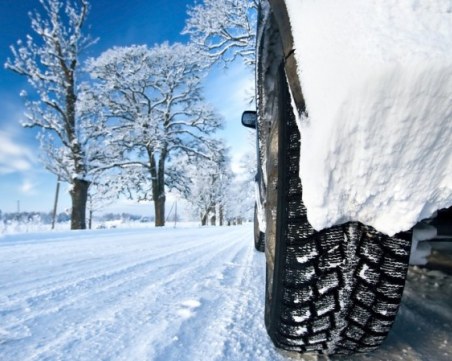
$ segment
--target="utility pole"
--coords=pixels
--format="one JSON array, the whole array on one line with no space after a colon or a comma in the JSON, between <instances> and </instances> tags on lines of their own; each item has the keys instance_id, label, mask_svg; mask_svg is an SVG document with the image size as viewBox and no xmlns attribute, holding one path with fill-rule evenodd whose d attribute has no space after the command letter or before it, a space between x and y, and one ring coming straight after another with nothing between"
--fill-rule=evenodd
<instances>
[{"instance_id":1,"label":"utility pole","mask_svg":"<svg viewBox=\"0 0 452 361\"><path fill-rule=\"evenodd\" d=\"M58 199L59 195L60 182L60 178L58 175L57 181L55 197L53 212L52 219L52 231L55 227L55 223L57 210Z\"/></svg>"}]
</instances>

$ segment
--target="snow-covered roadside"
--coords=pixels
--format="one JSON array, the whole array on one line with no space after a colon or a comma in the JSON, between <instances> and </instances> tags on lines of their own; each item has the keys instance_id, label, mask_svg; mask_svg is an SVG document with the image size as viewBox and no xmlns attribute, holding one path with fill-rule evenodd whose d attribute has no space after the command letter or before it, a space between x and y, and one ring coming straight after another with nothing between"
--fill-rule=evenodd
<instances>
[{"instance_id":1,"label":"snow-covered roadside","mask_svg":"<svg viewBox=\"0 0 452 361\"><path fill-rule=\"evenodd\" d=\"M0 224L0 238L5 235L20 234L28 233L32 234L37 233L45 233L51 230L51 224L35 223L26 223L14 222L9 224ZM94 221L92 227L93 230L118 228L119 229L155 228L154 222L149 222L114 220L112 221ZM175 224L171 221L166 221L166 228L188 228L201 226L200 221L180 221ZM70 222L55 223L55 229L51 232L66 232L70 230Z\"/></svg>"},{"instance_id":2,"label":"snow-covered roadside","mask_svg":"<svg viewBox=\"0 0 452 361\"><path fill-rule=\"evenodd\" d=\"M306 206L310 223L318 230L351 220L360 221L390 235L409 229L418 221L431 216L435 210L452 206L452 2L448 0L342 0L286 0L294 36L295 56L308 115L300 123L302 137L300 161L300 174L303 184L303 199Z\"/></svg>"},{"instance_id":3,"label":"snow-covered roadside","mask_svg":"<svg viewBox=\"0 0 452 361\"><path fill-rule=\"evenodd\" d=\"M124 229L15 235L8 235L0 240L0 361L63 360L194 361L324 360L314 355L308 356L283 355L274 349L266 333L263 321L265 262L264 255L254 251L251 225L240 227L222 227L179 229ZM447 361L452 354L452 280L450 276L413 269L410 274L400 316L383 348L368 356L361 355L347 360L426 360Z\"/></svg>"}]
</instances>

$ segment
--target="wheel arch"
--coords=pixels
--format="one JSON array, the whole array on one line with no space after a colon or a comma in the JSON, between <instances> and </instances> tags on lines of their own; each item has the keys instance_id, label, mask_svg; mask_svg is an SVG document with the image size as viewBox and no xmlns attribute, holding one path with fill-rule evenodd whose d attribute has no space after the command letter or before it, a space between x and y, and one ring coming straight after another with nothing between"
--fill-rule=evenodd
<instances>
[{"instance_id":1,"label":"wheel arch","mask_svg":"<svg viewBox=\"0 0 452 361\"><path fill-rule=\"evenodd\" d=\"M296 107L299 112L305 111L305 103L302 91L301 84L298 74L297 65L294 54L297 50L294 45L294 43L288 10L284 0L268 0L277 27L281 38L284 54L285 70L291 92L295 102Z\"/></svg>"}]
</instances>

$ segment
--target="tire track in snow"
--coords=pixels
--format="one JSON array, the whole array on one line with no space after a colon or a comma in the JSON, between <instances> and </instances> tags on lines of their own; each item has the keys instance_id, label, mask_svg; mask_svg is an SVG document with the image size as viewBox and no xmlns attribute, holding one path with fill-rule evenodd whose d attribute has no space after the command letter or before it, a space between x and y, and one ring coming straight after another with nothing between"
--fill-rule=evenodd
<instances>
[{"instance_id":1,"label":"tire track in snow","mask_svg":"<svg viewBox=\"0 0 452 361\"><path fill-rule=\"evenodd\" d=\"M173 336L170 342L163 347L161 343L150 355L150 359L157 361L184 360L213 360L222 353L224 341L224 329L231 317L243 275L248 266L250 255L248 244L250 239L247 233L241 234L235 241L234 253L220 255L220 262L214 264L215 268L208 268L206 277L198 277L198 281L185 295L181 295L194 303L198 302L192 314L180 323L179 327L173 331ZM197 270L197 274L203 274L205 270ZM196 334L196 342L193 342L193 334Z\"/></svg>"},{"instance_id":2,"label":"tire track in snow","mask_svg":"<svg viewBox=\"0 0 452 361\"><path fill-rule=\"evenodd\" d=\"M256 252L252 241L252 230L249 229L240 236L239 251L233 259L228 259L219 278L215 279L208 283L199 283L194 291L194 295L205 295L199 299L199 303L194 310L194 314L183 323L170 343L164 349L158 350L148 358L156 361L211 360L245 361L274 360L291 360L290 356L284 356L272 346L265 329L263 316L264 306L265 262L264 254ZM305 360L317 360L317 355L305 358ZM193 335L197 336L193 343Z\"/></svg>"},{"instance_id":3,"label":"tire track in snow","mask_svg":"<svg viewBox=\"0 0 452 361\"><path fill-rule=\"evenodd\" d=\"M216 302L221 294L218 289L209 287L212 283L222 282L224 273L228 268L228 264L242 257L243 241L243 230L232 232L224 242L228 246L216 251L216 255L208 263L196 264L192 269L184 271L185 275L170 283L164 294L157 295L152 302L164 304L153 317L153 324L159 325L160 329L159 333L152 332L151 324L148 335L136 338L131 348L138 350L143 360L184 360L196 360L187 347L180 348L181 342L187 334L196 335L196 340L200 339L199 333L202 333L211 307L215 311L214 318L218 318L218 309L221 309L221 303ZM117 360L127 360L131 350L126 350ZM197 314L202 315L200 324L197 321ZM195 349L199 347L201 343L195 342ZM201 359L209 359L205 353ZM212 346L212 338L207 341ZM178 352L182 350L183 356Z\"/></svg>"},{"instance_id":4,"label":"tire track in snow","mask_svg":"<svg viewBox=\"0 0 452 361\"><path fill-rule=\"evenodd\" d=\"M81 310L88 319L85 323L76 321L73 325L65 325L67 329L50 342L46 342L45 347L41 347L33 359L42 359L42 357L49 357L48 350L52 354L68 347L75 349L79 346L80 342L76 342L68 346L69 340L79 340L86 345L91 337L108 330L110 324L118 328L118 319L124 323L123 328L131 328L125 333L128 339L132 337L126 333L134 332L134 327L139 326L139 333L144 325L139 321L137 325L131 325L130 319L135 319L140 312L140 308L146 308L153 303L152 293L161 288L167 291L172 288L181 289L187 280L183 278L183 274L189 274L194 270L202 265L209 270L215 264L221 264L221 259L226 254L225 249L234 252L235 243L227 239L221 245L220 249L214 242L210 241L203 245L192 248L186 256L195 261L187 267L174 272L173 267L162 268L162 264L157 257L154 261L156 267L152 267L147 271L151 278L146 282L145 277L141 277L145 282L134 285L134 281L127 278L128 274L124 274L127 285L113 294L108 296L115 304L106 305L101 311L92 313L92 310ZM46 316L39 319L40 325L49 322L52 328L52 322ZM165 270L163 274L152 275L152 271L158 268ZM156 277L161 280L149 285ZM89 347L89 351L92 356L94 349ZM173 256L185 252L173 252ZM132 312L132 314L124 314L125 310ZM110 335L110 339L115 339L115 335ZM97 302L103 301L96 296ZM181 265L173 265L179 269ZM217 255L212 259L212 253ZM105 346L99 352L105 351ZM60 320L63 325L65 320ZM54 327L59 326L54 323ZM140 303L136 304L137 299ZM162 305L157 306L161 309ZM163 318L167 315L164 313ZM109 344L108 340L105 344Z\"/></svg>"},{"instance_id":5,"label":"tire track in snow","mask_svg":"<svg viewBox=\"0 0 452 361\"><path fill-rule=\"evenodd\" d=\"M85 278L79 276L74 280L64 282L64 278L60 279L57 286L49 287L44 286L42 291L36 292L31 296L21 294L23 298L19 298L16 294L9 297L15 301L10 301L10 307L17 309L17 305L24 305L32 310L23 321L27 321L36 317L63 311L65 308L92 296L124 285L137 279L145 277L141 273L149 273L149 268L152 270L156 261L168 258L169 259L178 254L186 252L189 249L203 248L205 245L197 245L194 247L191 245L174 253L174 249L169 249L164 255L142 257L139 262L131 262L123 266L115 268L111 263L107 263L98 268L89 270L90 277L87 277L87 271L84 272ZM134 279L125 279L124 275L137 274ZM81 292L79 291L87 288L87 292ZM74 295L70 299L68 295Z\"/></svg>"},{"instance_id":6,"label":"tire track in snow","mask_svg":"<svg viewBox=\"0 0 452 361\"><path fill-rule=\"evenodd\" d=\"M23 289L25 285L30 284L35 293L34 296L39 296L43 295L48 291L50 292L56 290L66 288L86 279L86 275L87 271L85 267L90 266L90 271L93 275L92 278L103 275L106 268L111 268L112 274L125 266L117 267L115 263L124 262L117 259L119 257L124 258L124 254L120 255L113 253L106 256L102 255L93 259L85 259L81 260L79 255L70 261L71 268L67 263L61 264L57 264L50 268L51 272L49 276L32 279L28 279L25 281L15 280L9 283L5 283L4 287L12 288L16 287L21 290L15 294L11 293L10 298L20 297L21 293L30 294L30 289ZM79 252L77 248L81 246L77 244L75 246L72 241L71 248L67 247L66 251L60 251L58 255L53 255L54 258L60 254ZM174 246L165 246L157 251L164 251L168 254L174 253ZM198 243L192 241L189 245L184 245L184 250L180 250L180 253ZM149 241L146 247L141 250L155 253L157 249L149 249ZM42 259L47 255L40 255L39 263L46 262ZM39 293L35 291L37 287L45 289ZM148 255L143 256L139 259L144 260L148 259ZM137 263L136 258L129 265L133 265ZM136 257L136 251L128 252ZM105 249L98 249L99 252L104 253ZM97 263L99 261L102 263L99 267ZM95 268L92 268L91 263L94 263ZM42 282L49 279L49 283ZM122 241L122 234L120 240Z\"/></svg>"}]
</instances>

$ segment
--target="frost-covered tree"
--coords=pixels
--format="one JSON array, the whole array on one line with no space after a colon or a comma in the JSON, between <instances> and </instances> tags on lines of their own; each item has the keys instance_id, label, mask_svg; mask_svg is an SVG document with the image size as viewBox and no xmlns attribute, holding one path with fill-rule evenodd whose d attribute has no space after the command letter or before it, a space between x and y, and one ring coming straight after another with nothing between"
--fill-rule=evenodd
<instances>
[{"instance_id":1,"label":"frost-covered tree","mask_svg":"<svg viewBox=\"0 0 452 361\"><path fill-rule=\"evenodd\" d=\"M185 175L177 163L178 157L183 154L190 159L194 157L209 158L210 150L216 145L211 136L221 125L221 119L209 105L205 102L201 93L201 81L205 72L205 59L193 45L173 44L164 43L150 48L146 46L135 46L116 48L106 51L97 58L88 61L87 69L97 84L97 91L94 97L103 109L102 117L108 121L111 132L110 148L119 160L112 165L122 169L120 181L131 197L137 194L138 200L153 200L155 208L155 226L163 226L165 222L165 212L166 188L184 188Z\"/></svg>"},{"instance_id":2,"label":"frost-covered tree","mask_svg":"<svg viewBox=\"0 0 452 361\"><path fill-rule=\"evenodd\" d=\"M107 170L98 174L98 176L93 178L88 192L87 206L88 214L88 228L92 230L92 225L93 217L94 213L99 211L103 209L114 202L118 197L118 192L117 185L115 181L116 175L112 174L112 170Z\"/></svg>"},{"instance_id":3,"label":"frost-covered tree","mask_svg":"<svg viewBox=\"0 0 452 361\"><path fill-rule=\"evenodd\" d=\"M250 187L241 180L235 177L231 183L229 189L229 191L224 199L224 217L228 224L228 225L240 223L244 220L252 220L252 212L254 209L254 191L250 192Z\"/></svg>"},{"instance_id":4,"label":"frost-covered tree","mask_svg":"<svg viewBox=\"0 0 452 361\"><path fill-rule=\"evenodd\" d=\"M84 49L93 43L93 39L83 33L89 8L88 0L39 0L43 10L30 13L31 25L34 35L27 35L25 42L19 40L16 46L10 46L14 58L6 60L5 67L21 75L25 76L34 92L29 97L23 92L27 99L26 104L27 109L26 120L23 125L30 128L35 127L40 129L39 137L45 156L45 166L52 172L70 184L70 193L72 200L71 229L86 229L85 217L87 197L93 161L97 161L99 154L94 145L101 129L91 123L90 117L81 117L79 110L79 94L78 73L80 69L79 56Z\"/></svg>"},{"instance_id":5,"label":"frost-covered tree","mask_svg":"<svg viewBox=\"0 0 452 361\"><path fill-rule=\"evenodd\" d=\"M252 219L255 200L255 184L256 166L256 156L252 148L251 151L244 154L239 161L239 170L235 171L233 180L229 187L229 191L225 194L224 203L224 216L228 223L228 224L239 223L243 220Z\"/></svg>"},{"instance_id":6,"label":"frost-covered tree","mask_svg":"<svg viewBox=\"0 0 452 361\"><path fill-rule=\"evenodd\" d=\"M214 61L221 59L226 62L232 61L238 57L242 57L247 65L253 65L255 60L255 47L258 0L204 0L203 2L188 8L188 18L184 29L182 33L189 35L192 42L193 42Z\"/></svg>"},{"instance_id":7,"label":"frost-covered tree","mask_svg":"<svg viewBox=\"0 0 452 361\"><path fill-rule=\"evenodd\" d=\"M209 219L213 216L219 219L219 224L222 225L223 219L224 206L233 180L233 174L230 168L230 160L227 155L227 151L222 143L223 142L219 142L218 149L212 157L208 160L200 158L191 163L187 162L185 166L185 172L188 176L190 181L183 194L184 198L187 200L195 214L200 216L201 223L203 226L208 224Z\"/></svg>"}]
</instances>

